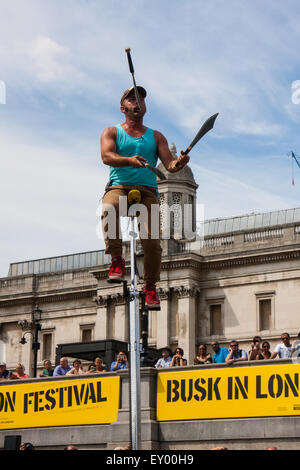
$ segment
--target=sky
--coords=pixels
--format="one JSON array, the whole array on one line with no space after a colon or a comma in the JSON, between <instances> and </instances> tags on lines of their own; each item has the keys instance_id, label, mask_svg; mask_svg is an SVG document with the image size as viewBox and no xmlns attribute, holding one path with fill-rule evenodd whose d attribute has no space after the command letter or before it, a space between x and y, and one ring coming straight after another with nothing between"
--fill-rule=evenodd
<instances>
[{"instance_id":1,"label":"sky","mask_svg":"<svg viewBox=\"0 0 300 470\"><path fill-rule=\"evenodd\" d=\"M184 0L132 0L128 2L117 0L29 0L25 2L0 0L0 198L1 235L0 278L8 275L9 263L102 249L103 241L99 235L99 204L108 176L108 167L101 163L99 140L104 128L122 122L119 103L122 92L132 84L125 52L126 46L131 48L136 81L147 89L145 125L163 132L169 143L175 143L178 152L188 146L204 121L214 113L219 112L214 129L202 139L190 153L190 165L198 185L197 202L204 205L204 219L228 217L254 212L261 212L299 207L300 191L300 170L286 154L291 150L300 155L299 123L300 119L300 3L296 0L282 2L271 0Z\"/></svg>"}]
</instances>

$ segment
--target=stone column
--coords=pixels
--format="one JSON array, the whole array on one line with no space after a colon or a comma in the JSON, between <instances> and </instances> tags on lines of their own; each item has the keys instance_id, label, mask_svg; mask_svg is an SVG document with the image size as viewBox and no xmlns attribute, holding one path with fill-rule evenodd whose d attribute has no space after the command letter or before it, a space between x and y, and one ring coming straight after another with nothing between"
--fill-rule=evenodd
<instances>
[{"instance_id":1,"label":"stone column","mask_svg":"<svg viewBox=\"0 0 300 470\"><path fill-rule=\"evenodd\" d=\"M188 361L188 365L193 365L193 360L195 356L196 334L196 302L197 294L199 291L198 287L181 286L175 289L178 294L178 346L184 350L184 356Z\"/></svg>"},{"instance_id":2,"label":"stone column","mask_svg":"<svg viewBox=\"0 0 300 470\"><path fill-rule=\"evenodd\" d=\"M111 296L111 300L114 304L115 308L114 334L114 339L128 342L128 325L127 304L122 294L118 293Z\"/></svg>"},{"instance_id":3,"label":"stone column","mask_svg":"<svg viewBox=\"0 0 300 470\"><path fill-rule=\"evenodd\" d=\"M156 312L157 314L157 333L156 338L157 336L156 345L157 349L168 346L169 344L170 322L170 289L166 288L159 288L158 292L161 304L161 310Z\"/></svg>"},{"instance_id":4,"label":"stone column","mask_svg":"<svg viewBox=\"0 0 300 470\"><path fill-rule=\"evenodd\" d=\"M97 306L97 316L95 328L95 339L100 340L106 340L108 336L108 300L109 296L108 295L102 296L103 295L98 295L98 296L94 298L94 300Z\"/></svg>"}]
</instances>

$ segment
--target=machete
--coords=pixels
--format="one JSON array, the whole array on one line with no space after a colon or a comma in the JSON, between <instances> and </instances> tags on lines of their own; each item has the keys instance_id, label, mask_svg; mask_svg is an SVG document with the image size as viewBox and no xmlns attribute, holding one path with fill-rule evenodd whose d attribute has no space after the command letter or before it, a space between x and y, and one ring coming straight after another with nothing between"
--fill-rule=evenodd
<instances>
[{"instance_id":1,"label":"machete","mask_svg":"<svg viewBox=\"0 0 300 470\"><path fill-rule=\"evenodd\" d=\"M153 167L147 164L143 165L154 173L162 180L166 180L166 176L164 175L162 171L155 167Z\"/></svg>"},{"instance_id":2,"label":"machete","mask_svg":"<svg viewBox=\"0 0 300 470\"><path fill-rule=\"evenodd\" d=\"M190 151L205 134L211 130L214 126L215 121L219 113L216 113L206 120L191 143L183 153L185 155L189 153ZM179 166L179 162L178 161L175 166Z\"/></svg>"}]
</instances>

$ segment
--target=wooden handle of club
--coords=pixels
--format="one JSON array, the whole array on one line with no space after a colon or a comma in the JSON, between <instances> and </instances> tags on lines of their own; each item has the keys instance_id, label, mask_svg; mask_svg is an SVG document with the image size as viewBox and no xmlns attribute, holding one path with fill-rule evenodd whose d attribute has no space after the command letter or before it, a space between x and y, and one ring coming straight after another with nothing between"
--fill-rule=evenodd
<instances>
[{"instance_id":1,"label":"wooden handle of club","mask_svg":"<svg viewBox=\"0 0 300 470\"><path fill-rule=\"evenodd\" d=\"M187 155L191 149L191 147L189 147L183 152L182 153L182 154ZM175 167L178 167L179 166L179 162L177 161L175 165Z\"/></svg>"},{"instance_id":2,"label":"wooden handle of club","mask_svg":"<svg viewBox=\"0 0 300 470\"><path fill-rule=\"evenodd\" d=\"M130 52L131 50L130 48L126 48L125 51L127 55L129 67L130 73L134 74L134 69L132 61Z\"/></svg>"}]
</instances>

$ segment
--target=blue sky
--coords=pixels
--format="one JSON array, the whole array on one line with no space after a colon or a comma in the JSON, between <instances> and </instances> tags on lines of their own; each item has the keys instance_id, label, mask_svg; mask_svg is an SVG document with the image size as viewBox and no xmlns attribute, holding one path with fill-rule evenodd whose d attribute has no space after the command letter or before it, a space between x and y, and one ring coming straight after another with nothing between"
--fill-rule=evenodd
<instances>
[{"instance_id":1,"label":"blue sky","mask_svg":"<svg viewBox=\"0 0 300 470\"><path fill-rule=\"evenodd\" d=\"M295 166L295 186L291 185L291 162L285 154L292 149L300 155L299 125L300 121L300 105L292 101L292 83L300 79L300 3L296 0L283 2L267 0L254 1L152 0L110 1L102 0L29 0L25 2L0 0L0 79L6 84L6 104L0 104L0 147L1 245L0 276L6 276L10 262L101 249L104 243L96 234L98 202L107 179L108 169L101 164L99 153L99 138L104 128L120 122L119 100L122 93L131 83L124 47L131 47L136 80L148 90L146 125L159 130L180 150L186 148L205 119L216 112L220 113L214 129L192 151L190 164L198 184L198 203L205 203L205 218L223 217L299 206L300 186L300 169Z\"/></svg>"}]
</instances>

